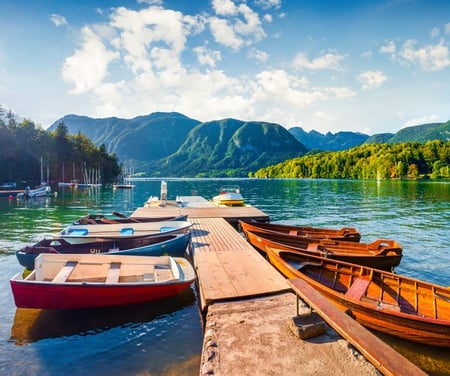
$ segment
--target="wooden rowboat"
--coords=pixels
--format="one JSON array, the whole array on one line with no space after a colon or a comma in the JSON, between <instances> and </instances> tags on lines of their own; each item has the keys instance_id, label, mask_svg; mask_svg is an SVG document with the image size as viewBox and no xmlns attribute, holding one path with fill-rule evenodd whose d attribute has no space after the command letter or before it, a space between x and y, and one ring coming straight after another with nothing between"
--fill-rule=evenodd
<instances>
[{"instance_id":1,"label":"wooden rowboat","mask_svg":"<svg viewBox=\"0 0 450 376\"><path fill-rule=\"evenodd\" d=\"M247 230L245 234L247 239L255 248L264 253L267 246L274 248L310 253L318 256L330 258L336 260L344 261L390 271L394 268L399 265L402 257L402 246L394 240L389 240L379 239L371 243L361 243L345 241L339 241L327 239L319 239L305 238L281 234L281 233L274 234L266 232L251 231Z\"/></svg>"},{"instance_id":2,"label":"wooden rowboat","mask_svg":"<svg viewBox=\"0 0 450 376\"><path fill-rule=\"evenodd\" d=\"M41 254L36 259L36 268L24 279L20 273L9 280L17 308L68 309L95 308L117 306L146 302L175 296L187 289L196 278L194 270L190 263L184 258L136 256L77 255L49 254Z\"/></svg>"},{"instance_id":3,"label":"wooden rowboat","mask_svg":"<svg viewBox=\"0 0 450 376\"><path fill-rule=\"evenodd\" d=\"M151 256L161 256L165 255L174 256L183 256L189 244L191 237L190 232L175 234L163 234L159 236L139 237L135 238L113 239L97 239L93 242L81 243L71 243L67 240L63 238L46 238L31 246L27 246L17 251L16 256L21 265L30 270L34 269L35 261L36 257L42 253L82 254L132 255Z\"/></svg>"},{"instance_id":4,"label":"wooden rowboat","mask_svg":"<svg viewBox=\"0 0 450 376\"><path fill-rule=\"evenodd\" d=\"M322 239L343 240L348 241L359 242L361 238L361 234L354 228L348 227L344 227L340 229L320 228L321 227L300 226L286 225L273 223L250 221L244 221L240 220L239 223L243 232L250 231L257 231L267 233L272 235L277 234L288 235L292 237L296 237Z\"/></svg>"},{"instance_id":5,"label":"wooden rowboat","mask_svg":"<svg viewBox=\"0 0 450 376\"><path fill-rule=\"evenodd\" d=\"M351 315L361 324L369 328L411 341L434 346L450 347L450 289L428 282L350 263L343 262L299 252L288 251L267 247L266 252L271 263L287 278L301 278L313 287L338 307Z\"/></svg>"}]
</instances>

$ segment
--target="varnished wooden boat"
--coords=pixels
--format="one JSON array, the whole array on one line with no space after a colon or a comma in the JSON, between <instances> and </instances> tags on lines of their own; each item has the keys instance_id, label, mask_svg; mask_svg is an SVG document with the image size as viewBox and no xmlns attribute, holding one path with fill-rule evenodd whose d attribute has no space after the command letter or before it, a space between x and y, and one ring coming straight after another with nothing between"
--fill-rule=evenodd
<instances>
[{"instance_id":1,"label":"varnished wooden boat","mask_svg":"<svg viewBox=\"0 0 450 376\"><path fill-rule=\"evenodd\" d=\"M359 242L361 238L359 231L354 228L348 227L344 227L340 229L320 228L321 227L300 226L286 225L273 223L250 221L244 221L240 220L239 223L243 232L250 231L257 231L272 234L277 234L288 235L292 237L298 237L320 239L343 240L348 241Z\"/></svg>"},{"instance_id":2,"label":"varnished wooden boat","mask_svg":"<svg viewBox=\"0 0 450 376\"><path fill-rule=\"evenodd\" d=\"M424 344L443 347L450 347L450 288L443 287L432 283L355 264L347 263L300 252L288 251L267 247L266 252L271 263L287 278L300 278L304 280L337 306L351 315L361 324L369 328L408 340Z\"/></svg>"},{"instance_id":3,"label":"varnished wooden boat","mask_svg":"<svg viewBox=\"0 0 450 376\"><path fill-rule=\"evenodd\" d=\"M371 243L361 243L345 241L339 241L327 239L313 239L287 235L280 233L273 233L253 231L247 230L245 233L247 240L256 248L264 253L267 246L279 249L306 252L319 256L358 264L390 271L394 268L399 265L402 257L402 246L394 240L389 240L379 239Z\"/></svg>"},{"instance_id":4,"label":"varnished wooden boat","mask_svg":"<svg viewBox=\"0 0 450 376\"><path fill-rule=\"evenodd\" d=\"M96 308L126 305L152 301L177 295L187 289L196 278L194 269L186 259L166 256L155 257L143 256L123 256L56 254L40 254L36 260L36 267L25 279L20 272L10 280L15 303L18 308L65 309Z\"/></svg>"}]
</instances>

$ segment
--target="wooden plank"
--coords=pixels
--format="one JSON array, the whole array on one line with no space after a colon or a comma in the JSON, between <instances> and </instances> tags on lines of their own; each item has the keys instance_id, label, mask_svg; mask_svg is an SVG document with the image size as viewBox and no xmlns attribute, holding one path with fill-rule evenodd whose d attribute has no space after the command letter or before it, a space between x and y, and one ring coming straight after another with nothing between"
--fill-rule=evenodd
<instances>
[{"instance_id":1,"label":"wooden plank","mask_svg":"<svg viewBox=\"0 0 450 376\"><path fill-rule=\"evenodd\" d=\"M356 278L353 282L352 284L345 294L346 297L357 300L360 300L363 296L367 290L368 287L370 283L370 279Z\"/></svg>"},{"instance_id":2,"label":"wooden plank","mask_svg":"<svg viewBox=\"0 0 450 376\"><path fill-rule=\"evenodd\" d=\"M286 281L228 222L220 218L196 218L192 230L192 239L194 250L193 260L197 271L199 288L201 295L203 308L215 302L265 295L289 291Z\"/></svg>"},{"instance_id":3,"label":"wooden plank","mask_svg":"<svg viewBox=\"0 0 450 376\"><path fill-rule=\"evenodd\" d=\"M118 283L120 274L121 263L116 262L112 262L106 278L106 282L107 284Z\"/></svg>"},{"instance_id":4,"label":"wooden plank","mask_svg":"<svg viewBox=\"0 0 450 376\"><path fill-rule=\"evenodd\" d=\"M58 273L53 279L52 282L57 283L61 283L65 282L74 269L78 262L74 261L67 261L66 263L61 269Z\"/></svg>"},{"instance_id":5,"label":"wooden plank","mask_svg":"<svg viewBox=\"0 0 450 376\"><path fill-rule=\"evenodd\" d=\"M426 373L397 352L392 348L335 306L305 281L301 279L292 279L287 281L296 294L309 305L337 332L345 339L360 351L365 358L369 361L381 372L385 375L402 376L417 375L426 375Z\"/></svg>"}]
</instances>

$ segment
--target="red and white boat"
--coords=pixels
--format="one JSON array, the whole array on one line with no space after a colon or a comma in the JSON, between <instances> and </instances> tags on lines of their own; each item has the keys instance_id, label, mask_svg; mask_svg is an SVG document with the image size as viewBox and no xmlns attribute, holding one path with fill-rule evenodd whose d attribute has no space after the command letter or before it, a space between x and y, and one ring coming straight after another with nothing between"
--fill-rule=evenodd
<instances>
[{"instance_id":1,"label":"red and white boat","mask_svg":"<svg viewBox=\"0 0 450 376\"><path fill-rule=\"evenodd\" d=\"M15 303L18 308L63 309L79 309L118 306L147 302L178 295L188 288L196 278L195 271L187 259L167 256L154 257L145 256L83 255L69 254L41 254L36 259L35 268L26 278L20 272L10 280L11 287Z\"/></svg>"}]
</instances>

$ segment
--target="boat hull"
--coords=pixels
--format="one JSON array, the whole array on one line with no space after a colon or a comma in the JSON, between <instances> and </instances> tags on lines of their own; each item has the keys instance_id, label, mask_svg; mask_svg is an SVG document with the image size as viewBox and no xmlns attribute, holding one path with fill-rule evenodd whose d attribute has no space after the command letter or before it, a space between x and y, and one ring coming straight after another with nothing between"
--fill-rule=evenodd
<instances>
[{"instance_id":1,"label":"boat hull","mask_svg":"<svg viewBox=\"0 0 450 376\"><path fill-rule=\"evenodd\" d=\"M195 272L191 264L185 258L175 258L167 256L157 257L126 256L120 255L104 256L106 255L40 254L36 260L36 268L25 277L19 273L10 280L10 284L16 306L20 308L63 309L79 309L109 307L148 302L175 296L187 289L196 280Z\"/></svg>"},{"instance_id":2,"label":"boat hull","mask_svg":"<svg viewBox=\"0 0 450 376\"><path fill-rule=\"evenodd\" d=\"M299 237L303 238L324 239L339 240L346 241L359 242L361 238L361 234L355 228L349 227L344 227L340 229L335 229L315 227L305 226L295 226L272 223L268 223L244 221L239 221L240 227L244 233L247 231L266 233L272 236L279 235L286 235L295 238ZM273 237L272 240L276 240Z\"/></svg>"},{"instance_id":3,"label":"boat hull","mask_svg":"<svg viewBox=\"0 0 450 376\"><path fill-rule=\"evenodd\" d=\"M286 278L300 278L304 280L339 308L353 316L357 321L366 327L404 339L423 344L444 347L450 347L450 289L423 281L349 263L339 262L306 254L302 256L268 247L266 252L270 261ZM357 279L364 279L369 281L365 291L350 290Z\"/></svg>"},{"instance_id":4,"label":"boat hull","mask_svg":"<svg viewBox=\"0 0 450 376\"><path fill-rule=\"evenodd\" d=\"M185 282L174 284L165 284L142 286L138 285L116 286L110 286L91 283L68 285L56 285L49 283L38 283L31 285L12 280L11 285L16 306L20 308L61 309L76 309L110 307L148 302L175 296L181 293L191 285L192 281Z\"/></svg>"},{"instance_id":5,"label":"boat hull","mask_svg":"<svg viewBox=\"0 0 450 376\"><path fill-rule=\"evenodd\" d=\"M127 239L143 237L156 236L179 233L184 233L189 231L193 223L186 221L164 221L160 222L130 223L100 224L76 225L68 226L56 235L56 237L67 239L72 243L81 243L92 242L98 239Z\"/></svg>"},{"instance_id":6,"label":"boat hull","mask_svg":"<svg viewBox=\"0 0 450 376\"><path fill-rule=\"evenodd\" d=\"M264 254L268 246L274 248L296 252L296 251L310 253L317 256L326 257L335 260L348 262L389 271L398 266L402 258L402 247L394 241L380 240L368 244L344 241L330 241L327 239L317 239L293 237L288 235L263 233L246 231L247 240L256 248ZM270 240L275 237L276 241Z\"/></svg>"},{"instance_id":7,"label":"boat hull","mask_svg":"<svg viewBox=\"0 0 450 376\"><path fill-rule=\"evenodd\" d=\"M167 255L177 257L184 256L191 240L191 232L186 233L155 236L145 238L141 238L120 240L107 240L88 243L77 243L73 244L68 242L64 239L45 239L32 246L28 246L21 249L16 252L16 257L21 265L30 270L34 269L36 257L42 253L81 254L131 255L152 256L160 256Z\"/></svg>"}]
</instances>

